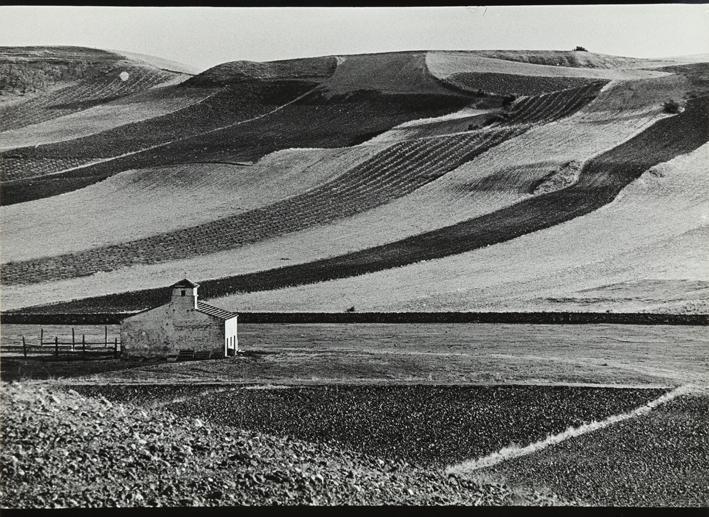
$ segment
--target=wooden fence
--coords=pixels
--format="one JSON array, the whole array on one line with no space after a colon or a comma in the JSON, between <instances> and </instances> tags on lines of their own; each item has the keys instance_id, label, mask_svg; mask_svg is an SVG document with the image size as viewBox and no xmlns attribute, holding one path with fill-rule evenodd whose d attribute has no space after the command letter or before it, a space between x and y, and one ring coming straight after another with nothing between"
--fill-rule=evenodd
<instances>
[{"instance_id":1,"label":"wooden fence","mask_svg":"<svg viewBox=\"0 0 709 517\"><path fill-rule=\"evenodd\" d=\"M20 354L24 357L33 356L39 356L69 359L85 359L116 358L120 357L122 350L121 342L118 336L109 340L108 328L104 326L104 341L87 341L85 334L80 335L82 339L78 340L73 326L71 341L60 341L58 336L46 341L44 329L40 329L39 344L29 344L25 336L21 336L21 343L0 346L0 354Z\"/></svg>"}]
</instances>

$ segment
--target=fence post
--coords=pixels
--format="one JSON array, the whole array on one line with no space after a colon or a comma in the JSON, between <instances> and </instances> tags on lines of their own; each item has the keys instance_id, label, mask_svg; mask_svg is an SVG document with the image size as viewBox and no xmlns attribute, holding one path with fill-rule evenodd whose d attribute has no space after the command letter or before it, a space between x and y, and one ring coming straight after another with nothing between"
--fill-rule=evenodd
<instances>
[{"instance_id":1,"label":"fence post","mask_svg":"<svg viewBox=\"0 0 709 517\"><path fill-rule=\"evenodd\" d=\"M86 349L85 334L82 334L82 358L85 358L86 354Z\"/></svg>"},{"instance_id":2,"label":"fence post","mask_svg":"<svg viewBox=\"0 0 709 517\"><path fill-rule=\"evenodd\" d=\"M75 349L75 330L72 326L72 351L76 350Z\"/></svg>"},{"instance_id":3,"label":"fence post","mask_svg":"<svg viewBox=\"0 0 709 517\"><path fill-rule=\"evenodd\" d=\"M55 336L55 357L58 357L58 338L59 337Z\"/></svg>"},{"instance_id":4,"label":"fence post","mask_svg":"<svg viewBox=\"0 0 709 517\"><path fill-rule=\"evenodd\" d=\"M117 358L118 356L118 341L117 336L114 340L114 358Z\"/></svg>"},{"instance_id":5,"label":"fence post","mask_svg":"<svg viewBox=\"0 0 709 517\"><path fill-rule=\"evenodd\" d=\"M26 359L27 355L27 352L26 343L24 335L22 336L23 354Z\"/></svg>"},{"instance_id":6,"label":"fence post","mask_svg":"<svg viewBox=\"0 0 709 517\"><path fill-rule=\"evenodd\" d=\"M40 339L40 346L43 346L43 328L41 328Z\"/></svg>"},{"instance_id":7,"label":"fence post","mask_svg":"<svg viewBox=\"0 0 709 517\"><path fill-rule=\"evenodd\" d=\"M107 326L105 326L105 348L109 347L108 346L108 340L107 336L108 332L107 330Z\"/></svg>"}]
</instances>

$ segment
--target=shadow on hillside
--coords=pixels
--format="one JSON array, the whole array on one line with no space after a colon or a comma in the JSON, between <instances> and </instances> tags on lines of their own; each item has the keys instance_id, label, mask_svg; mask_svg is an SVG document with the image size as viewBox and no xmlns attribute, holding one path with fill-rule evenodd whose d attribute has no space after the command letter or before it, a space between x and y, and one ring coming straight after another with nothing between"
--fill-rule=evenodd
<instances>
[{"instance_id":1,"label":"shadow on hillside","mask_svg":"<svg viewBox=\"0 0 709 517\"><path fill-rule=\"evenodd\" d=\"M18 358L2 358L0 365L0 380L7 382L36 379L52 379L71 378L112 371L126 370L154 363L156 361L125 360L117 359L81 360L66 360L51 358L34 358L30 359Z\"/></svg>"}]
</instances>

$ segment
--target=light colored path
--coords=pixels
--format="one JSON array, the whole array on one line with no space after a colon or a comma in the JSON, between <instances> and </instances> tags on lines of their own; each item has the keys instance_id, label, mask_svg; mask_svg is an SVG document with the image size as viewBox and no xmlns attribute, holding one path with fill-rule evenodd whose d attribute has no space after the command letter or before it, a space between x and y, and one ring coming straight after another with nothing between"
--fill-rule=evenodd
<instances>
[{"instance_id":1,"label":"light colored path","mask_svg":"<svg viewBox=\"0 0 709 517\"><path fill-rule=\"evenodd\" d=\"M445 473L452 474L463 474L494 465L507 460L531 454L569 439L602 429L611 425L649 413L653 409L680 396L695 391L691 385L684 385L669 392L652 401L629 412L614 415L601 421L596 421L576 427L570 427L562 433L549 436L543 440L522 447L514 446L506 447L487 456L478 459L470 460L448 467Z\"/></svg>"}]
</instances>

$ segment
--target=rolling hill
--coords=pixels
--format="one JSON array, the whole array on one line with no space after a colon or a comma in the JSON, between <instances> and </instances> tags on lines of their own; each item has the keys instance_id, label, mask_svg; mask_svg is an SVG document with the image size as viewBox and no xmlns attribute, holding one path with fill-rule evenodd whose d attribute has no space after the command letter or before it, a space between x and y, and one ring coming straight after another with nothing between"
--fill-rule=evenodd
<instances>
[{"instance_id":1,"label":"rolling hill","mask_svg":"<svg viewBox=\"0 0 709 517\"><path fill-rule=\"evenodd\" d=\"M341 311L350 308L378 311L534 310L707 313L708 267L706 164L709 135L709 63L705 57L647 60L574 51L424 51L328 56L261 63L235 60L196 74L187 67L148 56L71 47L0 47L0 69L6 72L0 91L0 192L2 309L25 312L135 311L165 300L165 286L184 276L200 282L202 295L234 310ZM665 108L670 98L682 104L679 111Z\"/></svg>"}]
</instances>

